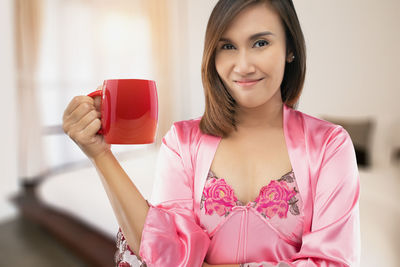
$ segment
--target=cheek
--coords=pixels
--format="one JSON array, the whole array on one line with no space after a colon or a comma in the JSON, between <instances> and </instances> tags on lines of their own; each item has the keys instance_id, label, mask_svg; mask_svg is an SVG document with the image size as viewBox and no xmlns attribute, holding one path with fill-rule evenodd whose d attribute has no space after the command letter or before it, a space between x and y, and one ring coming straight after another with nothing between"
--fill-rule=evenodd
<instances>
[{"instance_id":1,"label":"cheek","mask_svg":"<svg viewBox=\"0 0 400 267\"><path fill-rule=\"evenodd\" d=\"M218 74L224 81L226 77L227 61L224 57L223 55L217 54L215 58L215 66Z\"/></svg>"},{"instance_id":2,"label":"cheek","mask_svg":"<svg viewBox=\"0 0 400 267\"><path fill-rule=\"evenodd\" d=\"M272 52L263 57L259 57L259 66L262 66L262 70L267 73L268 73L273 76L278 75L279 75L284 72L285 64L285 54L283 54L279 52L271 51Z\"/></svg>"},{"instance_id":3,"label":"cheek","mask_svg":"<svg viewBox=\"0 0 400 267\"><path fill-rule=\"evenodd\" d=\"M285 59L281 57L277 57L273 59L271 57L268 62L264 62L263 72L267 74L268 79L267 80L269 86L276 87L280 87L280 86L282 82L284 73L285 65Z\"/></svg>"}]
</instances>

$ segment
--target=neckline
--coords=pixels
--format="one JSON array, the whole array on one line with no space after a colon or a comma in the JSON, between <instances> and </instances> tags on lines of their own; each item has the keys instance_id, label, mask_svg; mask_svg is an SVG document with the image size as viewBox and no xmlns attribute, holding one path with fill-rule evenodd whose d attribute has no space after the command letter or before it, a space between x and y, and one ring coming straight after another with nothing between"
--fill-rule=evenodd
<instances>
[{"instance_id":1,"label":"neckline","mask_svg":"<svg viewBox=\"0 0 400 267\"><path fill-rule=\"evenodd\" d=\"M310 175L309 170L311 161L307 157L308 151L306 145L309 137L307 134L310 130L305 126L310 123L316 123L318 122L310 119L314 118L289 106L284 103L283 114L283 130L289 156L294 175L296 175L295 180L297 191L297 195L304 201L300 212L304 212L306 218L312 218L312 200L310 196L312 195L312 185L310 185ZM205 134L200 134L200 144L198 147L197 159L199 163L196 174L199 179L195 179L194 184L195 190L196 212L199 212L203 203L203 196L205 184L210 167L221 138L222 137ZM303 228L305 231L309 228L311 224L310 220L306 220ZM299 158L304 160L294 160Z\"/></svg>"},{"instance_id":2,"label":"neckline","mask_svg":"<svg viewBox=\"0 0 400 267\"><path fill-rule=\"evenodd\" d=\"M257 203L257 199L260 195L265 187L268 187L272 182L281 180L282 178L291 174L292 173L294 173L292 167L291 171L288 172L284 174L278 178L271 179L268 183L268 184L262 186L259 190L259 192L255 199L252 201L248 201L246 204L238 198L234 189L224 178L221 178L215 175L213 171L210 168L209 170L209 174L211 174L211 176L217 179L223 180L226 185L232 190L233 194L237 201L235 203L236 206L255 206ZM283 181L284 181L287 183L284 179Z\"/></svg>"}]
</instances>

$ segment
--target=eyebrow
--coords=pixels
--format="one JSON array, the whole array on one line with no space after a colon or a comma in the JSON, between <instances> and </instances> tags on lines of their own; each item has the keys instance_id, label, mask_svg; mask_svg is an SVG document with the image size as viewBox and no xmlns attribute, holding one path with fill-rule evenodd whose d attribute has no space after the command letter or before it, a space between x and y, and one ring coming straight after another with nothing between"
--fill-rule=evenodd
<instances>
[{"instance_id":1,"label":"eyebrow","mask_svg":"<svg viewBox=\"0 0 400 267\"><path fill-rule=\"evenodd\" d=\"M253 40L263 36L270 35L276 35L274 34L273 33L269 31L264 31L266 32L262 32L256 33L252 35L247 39L252 40ZM219 41L231 42L231 40L227 38L222 37Z\"/></svg>"}]
</instances>

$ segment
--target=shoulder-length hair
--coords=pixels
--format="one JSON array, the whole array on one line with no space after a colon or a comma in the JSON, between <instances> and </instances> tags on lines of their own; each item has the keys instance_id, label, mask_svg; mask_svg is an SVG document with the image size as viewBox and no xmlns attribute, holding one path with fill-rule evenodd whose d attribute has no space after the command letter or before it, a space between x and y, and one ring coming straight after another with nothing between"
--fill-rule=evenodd
<instances>
[{"instance_id":1,"label":"shoulder-length hair","mask_svg":"<svg viewBox=\"0 0 400 267\"><path fill-rule=\"evenodd\" d=\"M287 53L292 52L295 58L290 64L286 63L283 79L281 85L281 95L283 103L294 108L301 94L304 83L306 68L306 50L304 38L300 25L292 0L220 0L213 9L209 19L206 31L201 73L202 73L202 81L205 94L205 111L200 122L200 129L204 133L222 137L228 136L231 131L236 130L235 110L237 105L236 102L225 87L217 72L215 64L215 56L218 43L222 35L235 17L244 9L252 5L263 3L270 3L280 16L285 29Z\"/></svg>"}]
</instances>

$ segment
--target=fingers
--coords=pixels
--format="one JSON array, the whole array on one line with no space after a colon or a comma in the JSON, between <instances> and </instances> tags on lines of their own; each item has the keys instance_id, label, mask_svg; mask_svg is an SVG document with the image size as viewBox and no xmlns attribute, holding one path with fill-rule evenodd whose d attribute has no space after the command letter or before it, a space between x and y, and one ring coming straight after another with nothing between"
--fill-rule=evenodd
<instances>
[{"instance_id":1,"label":"fingers","mask_svg":"<svg viewBox=\"0 0 400 267\"><path fill-rule=\"evenodd\" d=\"M81 131L88 127L92 122L93 121L97 119L100 119L101 115L99 111L98 113L96 110L91 110L90 112L86 113L87 114L76 123L72 126L74 127L76 131Z\"/></svg>"},{"instance_id":2,"label":"fingers","mask_svg":"<svg viewBox=\"0 0 400 267\"><path fill-rule=\"evenodd\" d=\"M70 113L65 115L64 118L64 126L68 128L69 127L77 123L85 116L90 112L93 111L95 111L95 108L93 104L90 104L86 102L84 102L80 104Z\"/></svg>"},{"instance_id":3,"label":"fingers","mask_svg":"<svg viewBox=\"0 0 400 267\"><path fill-rule=\"evenodd\" d=\"M96 118L96 119L89 123L88 125L82 132L84 136L88 136L88 142L92 143L96 141L96 138L98 138L97 133L101 128L101 122L99 118Z\"/></svg>"},{"instance_id":4,"label":"fingers","mask_svg":"<svg viewBox=\"0 0 400 267\"><path fill-rule=\"evenodd\" d=\"M64 113L63 122L63 128L64 132L68 134L71 138L78 142L82 140L86 142L89 137L84 137L80 135L87 133L87 134L91 134L92 138L98 130L93 132L89 126L92 122L98 120L95 125L100 124L99 129L101 125L100 120L101 115L99 111L96 111L93 101L91 97L80 96L74 98L69 105ZM85 130L88 126L90 130Z\"/></svg>"},{"instance_id":5,"label":"fingers","mask_svg":"<svg viewBox=\"0 0 400 267\"><path fill-rule=\"evenodd\" d=\"M101 109L101 96L96 96L94 99L94 105L97 111L100 111Z\"/></svg>"},{"instance_id":6,"label":"fingers","mask_svg":"<svg viewBox=\"0 0 400 267\"><path fill-rule=\"evenodd\" d=\"M75 130L69 133L69 134L72 139L82 145L87 145L92 144L98 141L99 136L96 136L96 133L100 130L101 126L101 122L100 119L96 118L97 119L92 120L86 127L81 130L73 129Z\"/></svg>"},{"instance_id":7,"label":"fingers","mask_svg":"<svg viewBox=\"0 0 400 267\"><path fill-rule=\"evenodd\" d=\"M96 142L97 132L101 129L100 113L93 110L88 113L78 122L70 126L67 132L71 139L80 144L85 145L91 144Z\"/></svg>"},{"instance_id":8,"label":"fingers","mask_svg":"<svg viewBox=\"0 0 400 267\"><path fill-rule=\"evenodd\" d=\"M88 96L75 96L70 102L64 112L63 116L63 120L64 120L77 108L81 105L81 104L86 103L89 105L94 105L94 99Z\"/></svg>"},{"instance_id":9,"label":"fingers","mask_svg":"<svg viewBox=\"0 0 400 267\"><path fill-rule=\"evenodd\" d=\"M96 110L100 111L101 105L101 96L96 96L94 99L94 103ZM98 86L96 90L102 90L102 86Z\"/></svg>"},{"instance_id":10,"label":"fingers","mask_svg":"<svg viewBox=\"0 0 400 267\"><path fill-rule=\"evenodd\" d=\"M97 141L101 141L96 134L101 128L100 114L101 96L93 98L88 96L75 96L70 102L64 112L63 117L63 128L64 132L70 136L74 141L83 145L92 143ZM102 86L98 86L97 90L100 90Z\"/></svg>"}]
</instances>

